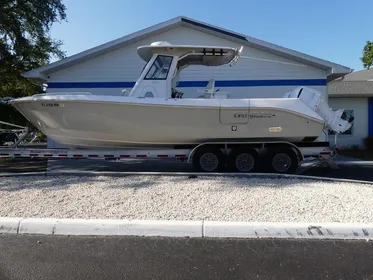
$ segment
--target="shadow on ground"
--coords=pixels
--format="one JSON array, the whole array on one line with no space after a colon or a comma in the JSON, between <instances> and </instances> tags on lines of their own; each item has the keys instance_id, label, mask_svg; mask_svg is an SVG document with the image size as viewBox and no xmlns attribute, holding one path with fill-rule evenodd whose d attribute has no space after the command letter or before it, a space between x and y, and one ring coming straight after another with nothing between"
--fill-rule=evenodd
<instances>
[{"instance_id":1,"label":"shadow on ground","mask_svg":"<svg viewBox=\"0 0 373 280\"><path fill-rule=\"evenodd\" d=\"M43 172L48 170L54 172L68 172L91 171L120 172L188 172L186 173L194 172L193 165L174 160L140 160L138 159L122 161L102 160L85 160L81 159L77 160L71 159L48 160L44 159L13 159L9 160L0 160L0 173ZM332 170L328 168L318 167L303 170L300 175L318 176L322 177L337 178L373 181L373 166L342 165L339 170Z\"/></svg>"},{"instance_id":2,"label":"shadow on ground","mask_svg":"<svg viewBox=\"0 0 373 280\"><path fill-rule=\"evenodd\" d=\"M178 161L164 160L138 160L118 161L96 160L50 160L48 166L50 171L76 171L80 170L89 171L129 172L195 172L191 164L183 163ZM342 165L339 170L331 170L330 168L320 167L314 167L309 169L305 169L301 174L302 175L316 176L334 178L339 178L360 180L373 181L373 166L352 166Z\"/></svg>"},{"instance_id":3,"label":"shadow on ground","mask_svg":"<svg viewBox=\"0 0 373 280\"><path fill-rule=\"evenodd\" d=\"M46 159L39 159L35 158L35 159L28 158L24 159L22 158L18 158L10 159L0 158L0 173L12 173L33 172L45 172L47 169L48 160Z\"/></svg>"},{"instance_id":4,"label":"shadow on ground","mask_svg":"<svg viewBox=\"0 0 373 280\"><path fill-rule=\"evenodd\" d=\"M373 166L359 166L353 165L355 166L340 166L340 170L333 170L326 168L312 168L303 173L302 175L316 176L333 178L348 179L359 180L372 181L373 184Z\"/></svg>"}]
</instances>

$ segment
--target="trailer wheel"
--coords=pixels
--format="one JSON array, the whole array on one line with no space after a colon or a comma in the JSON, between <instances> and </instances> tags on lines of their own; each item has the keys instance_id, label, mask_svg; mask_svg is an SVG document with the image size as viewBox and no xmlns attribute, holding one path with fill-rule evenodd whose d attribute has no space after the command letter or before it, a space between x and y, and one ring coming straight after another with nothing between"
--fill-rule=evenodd
<instances>
[{"instance_id":1,"label":"trailer wheel","mask_svg":"<svg viewBox=\"0 0 373 280\"><path fill-rule=\"evenodd\" d=\"M199 171L206 172L215 172L221 170L224 165L224 156L220 149L214 148L201 148L201 149L196 151L196 152L193 156L193 164L195 168Z\"/></svg>"},{"instance_id":2,"label":"trailer wheel","mask_svg":"<svg viewBox=\"0 0 373 280\"><path fill-rule=\"evenodd\" d=\"M270 153L269 159L270 171L276 173L294 173L296 170L298 166L298 160L296 155L294 151L290 148L281 148L279 149L273 149Z\"/></svg>"},{"instance_id":3,"label":"trailer wheel","mask_svg":"<svg viewBox=\"0 0 373 280\"><path fill-rule=\"evenodd\" d=\"M258 161L258 156L256 151L254 149L246 148L239 148L232 150L232 151L229 156L229 165L230 169L235 171L242 172L252 172L257 169L258 164L257 159Z\"/></svg>"}]
</instances>

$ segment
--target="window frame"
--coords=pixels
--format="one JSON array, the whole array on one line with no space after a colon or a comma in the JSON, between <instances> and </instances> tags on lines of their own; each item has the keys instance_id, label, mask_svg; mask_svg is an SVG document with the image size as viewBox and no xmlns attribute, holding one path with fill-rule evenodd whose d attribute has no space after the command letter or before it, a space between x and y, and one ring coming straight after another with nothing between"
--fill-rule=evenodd
<instances>
[{"instance_id":1,"label":"window frame","mask_svg":"<svg viewBox=\"0 0 373 280\"><path fill-rule=\"evenodd\" d=\"M167 80L173 61L174 57L173 56L163 55L157 55L156 59L153 62L151 66L144 77L144 80ZM164 57L171 58L170 65L165 77L166 78L147 78L148 75L152 68L156 62L158 58L161 58L159 57Z\"/></svg>"}]
</instances>

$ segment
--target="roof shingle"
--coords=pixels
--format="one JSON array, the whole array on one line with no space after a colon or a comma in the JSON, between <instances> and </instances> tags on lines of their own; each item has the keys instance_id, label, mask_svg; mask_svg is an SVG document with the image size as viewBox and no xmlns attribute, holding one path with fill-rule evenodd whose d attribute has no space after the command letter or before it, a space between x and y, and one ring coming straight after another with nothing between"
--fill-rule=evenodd
<instances>
[{"instance_id":1,"label":"roof shingle","mask_svg":"<svg viewBox=\"0 0 373 280\"><path fill-rule=\"evenodd\" d=\"M356 97L365 96L365 97L369 96L373 96L373 68L364 70L353 72L335 80L329 83L328 84L328 92L330 96L341 96L341 97L345 96Z\"/></svg>"}]
</instances>

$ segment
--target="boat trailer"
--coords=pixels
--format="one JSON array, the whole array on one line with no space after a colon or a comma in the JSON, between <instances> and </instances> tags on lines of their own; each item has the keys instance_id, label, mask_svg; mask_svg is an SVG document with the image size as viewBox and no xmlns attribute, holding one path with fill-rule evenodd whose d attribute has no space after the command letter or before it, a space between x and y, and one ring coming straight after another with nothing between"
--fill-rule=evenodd
<instances>
[{"instance_id":1,"label":"boat trailer","mask_svg":"<svg viewBox=\"0 0 373 280\"><path fill-rule=\"evenodd\" d=\"M231 171L238 172L255 172L259 167L263 167L268 171L275 173L295 173L300 163L308 162L308 169L315 166L322 166L337 169L340 167L333 161L337 154L335 148L331 146L329 142L308 142L293 143L281 141L263 142L212 142L202 143L191 148L175 148L171 149L157 148L103 149L63 148L51 149L53 148L29 148L23 147L19 144L33 131L31 127L26 127L18 140L12 146L0 148L0 158L34 158L57 159L97 159L114 160L137 159L172 159L179 160L183 162L192 163L197 170L203 172Z\"/></svg>"}]
</instances>

